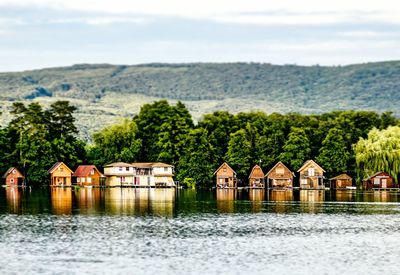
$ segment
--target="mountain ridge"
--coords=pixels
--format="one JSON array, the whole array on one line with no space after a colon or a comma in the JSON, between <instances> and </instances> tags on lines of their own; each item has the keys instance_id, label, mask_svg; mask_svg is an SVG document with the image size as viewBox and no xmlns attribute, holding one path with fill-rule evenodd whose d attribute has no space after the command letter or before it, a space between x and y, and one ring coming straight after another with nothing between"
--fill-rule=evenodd
<instances>
[{"instance_id":1,"label":"mountain ridge","mask_svg":"<svg viewBox=\"0 0 400 275\"><path fill-rule=\"evenodd\" d=\"M234 113L259 110L267 113L276 112L322 113L334 110L368 110L380 112L392 111L399 117L400 97L400 61L385 61L341 66L325 66L275 65L267 63L154 63L134 65L94 64L78 64L70 66L13 72L0 73L0 101L2 105L3 116L0 122L8 121L10 105L16 101L28 102L38 101L46 105L57 100L68 100L78 107L77 119L79 127L87 139L93 131L111 123L119 117L131 117L139 111L141 105L160 99L166 99L172 102L183 101L197 120L202 114L218 110L226 110ZM101 116L101 123L93 119Z\"/></svg>"}]
</instances>

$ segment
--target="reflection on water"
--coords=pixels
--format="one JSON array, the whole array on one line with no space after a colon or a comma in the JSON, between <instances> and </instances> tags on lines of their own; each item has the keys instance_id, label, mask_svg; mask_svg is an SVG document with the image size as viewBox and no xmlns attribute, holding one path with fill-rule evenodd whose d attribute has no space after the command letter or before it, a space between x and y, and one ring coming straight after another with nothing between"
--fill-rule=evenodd
<instances>
[{"instance_id":1,"label":"reflection on water","mask_svg":"<svg viewBox=\"0 0 400 275\"><path fill-rule=\"evenodd\" d=\"M263 189L250 189L249 192L249 199L252 203L252 211L253 213L260 212L263 208L263 203L265 200L265 190Z\"/></svg>"},{"instance_id":2,"label":"reflection on water","mask_svg":"<svg viewBox=\"0 0 400 275\"><path fill-rule=\"evenodd\" d=\"M355 195L355 191L353 190L336 190L335 195L335 197L336 201L345 202L350 202L354 201Z\"/></svg>"},{"instance_id":3,"label":"reflection on water","mask_svg":"<svg viewBox=\"0 0 400 275\"><path fill-rule=\"evenodd\" d=\"M166 189L130 188L109 188L104 190L104 204L106 212L112 214L128 214L145 215L149 214L169 217L173 216L175 197L175 189L170 188Z\"/></svg>"},{"instance_id":4,"label":"reflection on water","mask_svg":"<svg viewBox=\"0 0 400 275\"><path fill-rule=\"evenodd\" d=\"M71 188L63 187L52 187L51 189L50 187L51 196L51 200L52 210L54 214L71 214L72 210L72 190Z\"/></svg>"},{"instance_id":5,"label":"reflection on water","mask_svg":"<svg viewBox=\"0 0 400 275\"><path fill-rule=\"evenodd\" d=\"M95 213L101 210L101 190L98 188L80 188L76 190L75 191L75 197L77 204L78 208L80 209L80 213Z\"/></svg>"},{"instance_id":6,"label":"reflection on water","mask_svg":"<svg viewBox=\"0 0 400 275\"><path fill-rule=\"evenodd\" d=\"M355 203L363 202L374 203L363 212L370 213L379 208L375 203L400 203L400 192L376 191L361 192L353 190L268 190L260 189L242 190L228 189L206 190L190 190L131 188L64 188L57 187L49 188L26 188L8 187L0 189L0 213L25 214L49 213L59 215L76 215L80 214L91 215L123 215L146 216L150 215L168 217L172 217L184 213L214 212L219 213L258 213L262 212L289 213L293 212L314 213L336 212L335 208L332 203L340 202L344 203L349 202L347 207L351 210L356 207Z\"/></svg>"},{"instance_id":7,"label":"reflection on water","mask_svg":"<svg viewBox=\"0 0 400 275\"><path fill-rule=\"evenodd\" d=\"M6 197L8 208L10 213L16 214L20 213L21 199L21 195L22 191L20 191L18 187L7 187L6 190Z\"/></svg>"},{"instance_id":8,"label":"reflection on water","mask_svg":"<svg viewBox=\"0 0 400 275\"><path fill-rule=\"evenodd\" d=\"M234 202L237 196L237 190L235 189L216 189L217 209L222 213L233 213L235 209L235 207Z\"/></svg>"}]
</instances>

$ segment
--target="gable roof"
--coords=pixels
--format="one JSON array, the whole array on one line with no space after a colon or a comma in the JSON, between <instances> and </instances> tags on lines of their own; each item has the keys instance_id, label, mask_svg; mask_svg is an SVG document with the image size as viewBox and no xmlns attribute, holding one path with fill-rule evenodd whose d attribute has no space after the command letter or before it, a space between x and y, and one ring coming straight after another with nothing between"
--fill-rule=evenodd
<instances>
[{"instance_id":1,"label":"gable roof","mask_svg":"<svg viewBox=\"0 0 400 275\"><path fill-rule=\"evenodd\" d=\"M15 169L18 173L22 175L22 173L15 167L11 167L3 174L2 178L6 178L8 175L9 174Z\"/></svg>"},{"instance_id":2,"label":"gable roof","mask_svg":"<svg viewBox=\"0 0 400 275\"><path fill-rule=\"evenodd\" d=\"M97 171L100 175L100 177L103 177L103 174L97 169L95 165L80 165L73 174L72 176L77 177L86 177L91 176L91 171L93 170Z\"/></svg>"},{"instance_id":3,"label":"gable roof","mask_svg":"<svg viewBox=\"0 0 400 275\"><path fill-rule=\"evenodd\" d=\"M330 179L331 180L336 180L345 179L352 180L352 178L348 175L344 173L342 174L341 174L337 176Z\"/></svg>"},{"instance_id":4,"label":"gable roof","mask_svg":"<svg viewBox=\"0 0 400 275\"><path fill-rule=\"evenodd\" d=\"M256 164L252 169L250 175L249 174L249 179L250 179L252 175L254 170L258 168L260 169L263 175L264 178L264 173L262 169L259 165Z\"/></svg>"},{"instance_id":5,"label":"gable roof","mask_svg":"<svg viewBox=\"0 0 400 275\"><path fill-rule=\"evenodd\" d=\"M295 177L294 171L293 173L282 161L280 161L276 163L268 172L265 176L266 177L280 164L289 171L290 171L291 174Z\"/></svg>"},{"instance_id":6,"label":"gable roof","mask_svg":"<svg viewBox=\"0 0 400 275\"><path fill-rule=\"evenodd\" d=\"M213 176L214 175L225 165L232 170L235 175L236 175L236 172L225 162L214 172Z\"/></svg>"},{"instance_id":7,"label":"gable roof","mask_svg":"<svg viewBox=\"0 0 400 275\"><path fill-rule=\"evenodd\" d=\"M313 160L307 160L298 170L297 172L299 172L305 168L305 167L311 163L315 165L320 168L323 172L327 172Z\"/></svg>"},{"instance_id":8,"label":"gable roof","mask_svg":"<svg viewBox=\"0 0 400 275\"><path fill-rule=\"evenodd\" d=\"M56 170L59 166L63 165L70 171L71 175L73 172L65 163L61 162L57 162L48 170L48 174L49 172L50 174L54 172L54 170Z\"/></svg>"},{"instance_id":9,"label":"gable roof","mask_svg":"<svg viewBox=\"0 0 400 275\"><path fill-rule=\"evenodd\" d=\"M386 172L385 172L382 171L378 172L370 176L363 180L366 181L364 180L369 180L374 177L378 176L378 175L383 173L387 175L389 177L393 177L391 175Z\"/></svg>"}]
</instances>

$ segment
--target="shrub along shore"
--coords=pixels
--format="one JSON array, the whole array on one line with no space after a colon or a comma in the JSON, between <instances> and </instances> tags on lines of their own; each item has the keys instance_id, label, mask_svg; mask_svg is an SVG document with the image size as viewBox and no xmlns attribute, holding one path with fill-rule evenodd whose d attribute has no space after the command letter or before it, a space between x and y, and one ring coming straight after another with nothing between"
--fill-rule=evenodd
<instances>
[{"instance_id":1,"label":"shrub along shore","mask_svg":"<svg viewBox=\"0 0 400 275\"><path fill-rule=\"evenodd\" d=\"M256 112L239 113L235 115L225 111L219 111L204 115L196 125L186 106L180 102L171 106L165 99L153 103L143 105L139 113L131 119L127 119L95 133L90 144L78 139L74 116L76 108L67 101L54 102L47 110L37 103L24 104L19 102L13 104L11 113L13 118L7 126L0 129L0 171L4 172L10 167L17 167L25 174L28 185L48 181L47 169L59 160L73 168L81 164L94 164L100 168L109 163L121 161L128 162L165 162L175 166L177 180L181 182L194 182L197 187L209 187L213 185L213 173L224 161L228 162L237 173L239 179L245 180L254 164L260 164L266 172L278 161L282 161L295 171L308 159L315 159L326 171L327 178L345 172L356 178L357 184L363 178L378 171L388 172L397 180L400 167L400 134L399 121L390 111L380 114L370 111L336 111L317 115L287 114Z\"/></svg>"}]
</instances>

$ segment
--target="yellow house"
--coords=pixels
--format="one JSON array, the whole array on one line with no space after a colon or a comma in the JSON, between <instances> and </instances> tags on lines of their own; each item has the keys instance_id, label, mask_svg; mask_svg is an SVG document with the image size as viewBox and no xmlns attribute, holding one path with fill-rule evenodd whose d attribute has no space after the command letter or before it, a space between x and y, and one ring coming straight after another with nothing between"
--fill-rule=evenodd
<instances>
[{"instance_id":1,"label":"yellow house","mask_svg":"<svg viewBox=\"0 0 400 275\"><path fill-rule=\"evenodd\" d=\"M73 172L67 165L62 162L57 162L47 171L50 175L50 185L53 186L71 186L71 179Z\"/></svg>"}]
</instances>

